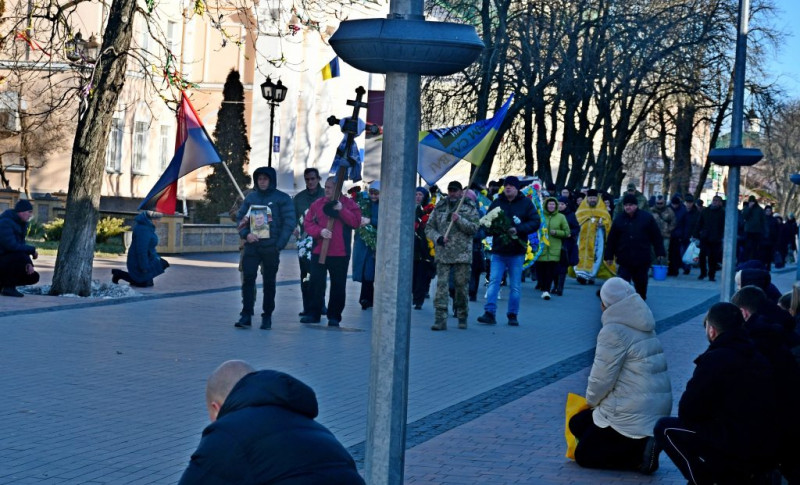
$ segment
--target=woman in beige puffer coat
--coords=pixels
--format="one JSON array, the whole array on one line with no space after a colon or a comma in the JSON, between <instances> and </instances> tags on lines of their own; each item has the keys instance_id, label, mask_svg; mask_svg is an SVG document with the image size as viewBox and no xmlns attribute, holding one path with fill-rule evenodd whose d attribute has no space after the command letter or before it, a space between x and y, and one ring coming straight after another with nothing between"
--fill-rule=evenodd
<instances>
[{"instance_id":1,"label":"woman in beige puffer coat","mask_svg":"<svg viewBox=\"0 0 800 485\"><path fill-rule=\"evenodd\" d=\"M653 429L657 420L670 414L672 406L672 391L662 346L655 332L655 320L649 308L629 283L616 277L606 281L600 292L603 313L601 317L602 327L598 335L594 362L590 373L586 394L589 409L574 416L570 422L570 428L578 440L575 456L577 464L588 468L634 469L644 473L652 473L657 467L657 460L652 463L652 443Z\"/></svg>"}]
</instances>

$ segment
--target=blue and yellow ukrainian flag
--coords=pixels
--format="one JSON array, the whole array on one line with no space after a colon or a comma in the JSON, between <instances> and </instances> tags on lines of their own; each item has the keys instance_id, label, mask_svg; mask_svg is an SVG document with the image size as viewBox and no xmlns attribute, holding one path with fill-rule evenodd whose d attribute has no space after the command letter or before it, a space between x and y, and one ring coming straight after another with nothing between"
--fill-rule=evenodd
<instances>
[{"instance_id":1,"label":"blue and yellow ukrainian flag","mask_svg":"<svg viewBox=\"0 0 800 485\"><path fill-rule=\"evenodd\" d=\"M323 81L326 80L337 77L339 77L340 73L339 64L339 59L337 55L321 70Z\"/></svg>"},{"instance_id":2,"label":"blue and yellow ukrainian flag","mask_svg":"<svg viewBox=\"0 0 800 485\"><path fill-rule=\"evenodd\" d=\"M505 117L513 98L513 93L492 118L467 125L439 129L420 132L418 156L418 173L429 185L433 185L462 159L478 167L483 161Z\"/></svg>"}]
</instances>

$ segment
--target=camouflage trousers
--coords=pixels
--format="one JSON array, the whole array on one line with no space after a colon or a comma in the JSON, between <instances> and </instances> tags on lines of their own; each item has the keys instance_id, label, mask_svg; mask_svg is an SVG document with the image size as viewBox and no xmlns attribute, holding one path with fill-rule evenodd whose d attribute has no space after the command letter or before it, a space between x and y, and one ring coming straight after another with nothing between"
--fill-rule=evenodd
<instances>
[{"instance_id":1,"label":"camouflage trousers","mask_svg":"<svg viewBox=\"0 0 800 485\"><path fill-rule=\"evenodd\" d=\"M470 263L445 264L437 261L437 287L433 304L435 309L435 325L446 325L448 314L448 307L451 270L455 292L454 311L460 321L466 321L468 313L468 289L471 267Z\"/></svg>"}]
</instances>

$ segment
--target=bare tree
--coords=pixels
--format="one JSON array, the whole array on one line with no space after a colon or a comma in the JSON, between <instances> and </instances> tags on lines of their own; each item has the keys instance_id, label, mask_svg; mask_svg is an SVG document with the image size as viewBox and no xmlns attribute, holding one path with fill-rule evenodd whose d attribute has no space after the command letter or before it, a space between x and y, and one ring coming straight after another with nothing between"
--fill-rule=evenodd
<instances>
[{"instance_id":1,"label":"bare tree","mask_svg":"<svg viewBox=\"0 0 800 485\"><path fill-rule=\"evenodd\" d=\"M777 212L784 214L800 211L800 200L798 186L789 181L789 176L800 172L800 100L796 99L785 103L776 103L764 106L760 112L763 128L763 133L760 138L763 152L765 156L763 161L748 170L748 178L755 178L757 182L750 184L761 188L760 195L773 201Z\"/></svg>"},{"instance_id":2,"label":"bare tree","mask_svg":"<svg viewBox=\"0 0 800 485\"><path fill-rule=\"evenodd\" d=\"M100 54L97 59L86 58L76 50L74 24L79 18L79 9L89 0L74 0L66 3L47 0L43 3L17 4L11 15L6 16L0 41L0 49L7 60L4 67L10 71L35 75L37 87L43 92L59 93L48 106L51 112L67 109L79 100L79 118L73 146L64 233L59 249L51 290L52 294L71 293L86 296L90 294L96 224L106 148L112 118L126 80L141 84L141 100L158 91L171 93L162 100L170 106L176 106L180 90L188 86L159 19L159 10L154 2L148 0L140 7L134 0L113 0L107 12ZM267 35L287 36L288 15L296 15L306 26L320 26L315 14L339 15L342 2L299 1L291 12L269 10L260 18L255 4L246 0L232 0L228 2L196 2L193 10L184 10L184 16L202 15L221 34L223 43L233 42L239 45L256 41L256 24ZM242 39L230 35L222 26L224 16L236 17L250 33ZM136 18L142 18L152 44L151 48L131 43ZM262 61L278 65L286 64L284 57L275 58L261 52ZM129 65L138 66L133 81L125 76Z\"/></svg>"}]
</instances>

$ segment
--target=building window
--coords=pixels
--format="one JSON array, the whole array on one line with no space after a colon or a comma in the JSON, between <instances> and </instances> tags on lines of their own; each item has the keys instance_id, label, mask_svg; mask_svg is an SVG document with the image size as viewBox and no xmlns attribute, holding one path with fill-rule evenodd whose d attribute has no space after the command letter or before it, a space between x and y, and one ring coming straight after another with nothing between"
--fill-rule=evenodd
<instances>
[{"instance_id":1,"label":"building window","mask_svg":"<svg viewBox=\"0 0 800 485\"><path fill-rule=\"evenodd\" d=\"M122 146L123 130L122 118L113 118L106 153L106 171L110 173L121 173Z\"/></svg>"},{"instance_id":2,"label":"building window","mask_svg":"<svg viewBox=\"0 0 800 485\"><path fill-rule=\"evenodd\" d=\"M147 142L148 122L136 121L134 124L132 160L132 172L137 175L147 175L147 163L146 159L147 153Z\"/></svg>"},{"instance_id":3,"label":"building window","mask_svg":"<svg viewBox=\"0 0 800 485\"><path fill-rule=\"evenodd\" d=\"M170 139L170 125L160 125L160 132L159 155L160 171L163 172L171 160L172 154Z\"/></svg>"},{"instance_id":4,"label":"building window","mask_svg":"<svg viewBox=\"0 0 800 485\"><path fill-rule=\"evenodd\" d=\"M177 44L176 39L177 23L172 21L167 21L167 30L166 34L167 40L167 47L172 54L175 55Z\"/></svg>"}]
</instances>

